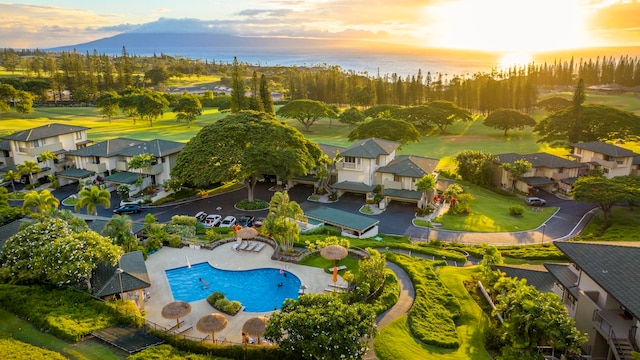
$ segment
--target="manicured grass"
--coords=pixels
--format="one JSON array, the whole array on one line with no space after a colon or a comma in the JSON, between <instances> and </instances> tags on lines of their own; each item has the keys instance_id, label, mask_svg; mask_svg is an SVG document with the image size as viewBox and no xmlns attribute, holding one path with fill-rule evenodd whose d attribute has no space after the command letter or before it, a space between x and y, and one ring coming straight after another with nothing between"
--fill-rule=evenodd
<instances>
[{"instance_id":1,"label":"manicured grass","mask_svg":"<svg viewBox=\"0 0 640 360\"><path fill-rule=\"evenodd\" d=\"M537 228L558 209L554 207L534 207L525 206L525 211L523 215L519 217L514 217L509 214L509 207L515 205L524 205L524 201L516 197L503 196L485 188L466 183L461 184L465 191L473 195L475 199L470 204L471 214L467 215L455 215L448 213L435 219L435 222L442 223L442 229L477 232L496 232L519 231Z\"/></svg>"},{"instance_id":2,"label":"manicured grass","mask_svg":"<svg viewBox=\"0 0 640 360\"><path fill-rule=\"evenodd\" d=\"M82 360L99 359L114 360L123 358L123 356L114 353L106 346L94 341L87 341L71 344L57 338L50 334L41 332L32 325L0 307L0 331L10 333L15 339L56 352L60 353L71 359Z\"/></svg>"},{"instance_id":3,"label":"manicured grass","mask_svg":"<svg viewBox=\"0 0 640 360\"><path fill-rule=\"evenodd\" d=\"M483 337L488 320L479 307L467 292L462 283L466 280L470 280L473 273L479 271L477 267L467 268L444 267L437 272L442 282L460 302L460 314L456 330L460 339L460 347L454 350L440 348L423 344L412 337L408 329L407 316L401 316L382 329L374 342L374 347L377 357L382 360L403 359L466 360L470 359L479 360L491 359L484 348Z\"/></svg>"},{"instance_id":4,"label":"manicured grass","mask_svg":"<svg viewBox=\"0 0 640 360\"><path fill-rule=\"evenodd\" d=\"M591 241L638 241L638 229L640 229L640 209L636 209L625 207L617 207L612 210L611 225L603 231L603 225L604 221L601 213L595 215L580 235L574 240Z\"/></svg>"},{"instance_id":5,"label":"manicured grass","mask_svg":"<svg viewBox=\"0 0 640 360\"><path fill-rule=\"evenodd\" d=\"M319 255L315 255L304 258L300 264L308 266L320 268L327 272L327 269L333 268L334 264L333 261L326 259ZM347 271L351 271L355 276L358 272L358 259L351 256L347 256L347 257L337 262L336 261L336 266L346 265L347 269L346 270L342 270L338 273L342 274Z\"/></svg>"}]
</instances>

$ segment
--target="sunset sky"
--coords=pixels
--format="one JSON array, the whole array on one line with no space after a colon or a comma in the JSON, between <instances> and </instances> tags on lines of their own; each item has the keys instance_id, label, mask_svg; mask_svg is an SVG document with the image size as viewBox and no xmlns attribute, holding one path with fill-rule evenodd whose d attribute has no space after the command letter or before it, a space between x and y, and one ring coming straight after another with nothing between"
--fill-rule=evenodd
<instances>
[{"instance_id":1,"label":"sunset sky","mask_svg":"<svg viewBox=\"0 0 640 360\"><path fill-rule=\"evenodd\" d=\"M161 18L176 19L190 18L202 20L204 25L213 31L244 35L266 35L279 36L363 39L408 44L416 46L482 50L518 53L598 46L640 46L640 0L384 0L150 0L113 0L105 1L83 0L27 0L14 2L0 2L0 48L43 48L82 43L136 29L143 24L153 22ZM195 32L196 28L179 30Z\"/></svg>"}]
</instances>

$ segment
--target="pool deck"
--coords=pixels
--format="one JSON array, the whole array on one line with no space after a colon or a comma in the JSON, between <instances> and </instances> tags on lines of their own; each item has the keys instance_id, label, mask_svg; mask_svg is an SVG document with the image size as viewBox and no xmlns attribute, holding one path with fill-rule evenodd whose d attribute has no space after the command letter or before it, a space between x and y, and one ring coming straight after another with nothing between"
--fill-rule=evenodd
<instances>
[{"instance_id":1,"label":"pool deck","mask_svg":"<svg viewBox=\"0 0 640 360\"><path fill-rule=\"evenodd\" d=\"M217 268L227 270L246 270L260 268L269 268L284 269L295 275L308 287L305 293L323 293L332 279L332 274L325 273L322 269L272 260L273 248L266 246L260 253L232 250L233 242L219 246L213 250L197 249L186 247L180 249L164 247L148 257L145 263L151 282L150 297L145 303L146 319L161 326L170 326L175 325L176 321L163 318L161 312L163 307L174 300L168 281L165 274L165 270L203 262L207 262ZM242 325L251 317L263 315L268 317L272 312L247 312L241 311L234 316L223 314L228 319L228 324L225 329L215 334L216 340L223 338L232 343L241 344ZM194 326L201 317L210 313L219 313L205 300L191 302L192 312L180 320L184 320L184 324L193 325L193 328L180 335L202 338L207 335L198 331Z\"/></svg>"}]
</instances>

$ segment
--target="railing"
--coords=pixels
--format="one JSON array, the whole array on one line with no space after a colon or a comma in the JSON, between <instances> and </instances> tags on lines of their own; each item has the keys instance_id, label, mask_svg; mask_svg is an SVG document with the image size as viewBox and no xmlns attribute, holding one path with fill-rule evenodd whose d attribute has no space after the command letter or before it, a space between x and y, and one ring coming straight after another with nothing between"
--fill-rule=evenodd
<instances>
[{"instance_id":1,"label":"railing","mask_svg":"<svg viewBox=\"0 0 640 360\"><path fill-rule=\"evenodd\" d=\"M598 310L594 310L593 318L593 322L598 326L598 329L602 330L602 334L606 336L607 340L616 360L625 360L625 356L623 355L623 351L619 341L617 338L612 326L604 319Z\"/></svg>"},{"instance_id":2,"label":"railing","mask_svg":"<svg viewBox=\"0 0 640 360\"><path fill-rule=\"evenodd\" d=\"M631 345L636 352L640 352L640 348L639 347L636 339L637 331L637 326L631 326L628 333L628 339L631 344Z\"/></svg>"}]
</instances>

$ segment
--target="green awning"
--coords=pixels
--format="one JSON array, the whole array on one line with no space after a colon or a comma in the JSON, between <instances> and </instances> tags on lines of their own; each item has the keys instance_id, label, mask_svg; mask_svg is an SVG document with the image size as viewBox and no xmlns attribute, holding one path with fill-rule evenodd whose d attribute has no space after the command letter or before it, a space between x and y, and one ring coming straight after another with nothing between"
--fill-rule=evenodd
<instances>
[{"instance_id":1,"label":"green awning","mask_svg":"<svg viewBox=\"0 0 640 360\"><path fill-rule=\"evenodd\" d=\"M112 175L105 177L104 181L109 182L121 184L135 184L138 179L139 174L135 173L127 172L122 171L124 172L120 172L114 173Z\"/></svg>"},{"instance_id":2,"label":"green awning","mask_svg":"<svg viewBox=\"0 0 640 360\"><path fill-rule=\"evenodd\" d=\"M419 201L422 197L422 191L416 191L396 189L384 189L383 195L398 199L404 199L408 200Z\"/></svg>"},{"instance_id":3,"label":"green awning","mask_svg":"<svg viewBox=\"0 0 640 360\"><path fill-rule=\"evenodd\" d=\"M375 186L366 184L361 182L344 181L330 185L334 189L344 190L351 192L363 192L361 193L374 192Z\"/></svg>"},{"instance_id":4,"label":"green awning","mask_svg":"<svg viewBox=\"0 0 640 360\"><path fill-rule=\"evenodd\" d=\"M362 215L355 214L337 209L332 208L310 203L305 203L301 206L306 217L331 225L345 229L356 231L362 233L379 223L379 220L378 220Z\"/></svg>"},{"instance_id":5,"label":"green awning","mask_svg":"<svg viewBox=\"0 0 640 360\"><path fill-rule=\"evenodd\" d=\"M77 179L82 179L86 178L95 174L95 173L96 172L87 170L81 169L67 169L56 173L57 176L66 178Z\"/></svg>"}]
</instances>

